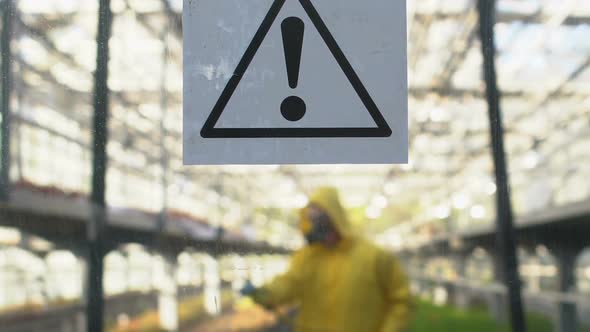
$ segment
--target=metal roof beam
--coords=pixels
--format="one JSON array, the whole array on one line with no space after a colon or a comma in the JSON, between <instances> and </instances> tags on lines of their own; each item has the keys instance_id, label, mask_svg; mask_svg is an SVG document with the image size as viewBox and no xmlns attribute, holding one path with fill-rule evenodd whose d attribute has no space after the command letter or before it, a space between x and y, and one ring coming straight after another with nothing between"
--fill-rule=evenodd
<instances>
[{"instance_id":1,"label":"metal roof beam","mask_svg":"<svg viewBox=\"0 0 590 332\"><path fill-rule=\"evenodd\" d=\"M500 13L497 14L496 23L508 23L521 22L529 24L544 24L550 20L551 20L551 16L543 15L540 13L536 13L532 15L515 13ZM415 20L422 22L427 22L441 20L461 20L464 14L463 12L457 13L442 13L439 12L435 13L414 13ZM590 16L575 16L570 14L563 20L562 25L569 26L576 26L584 24L590 24Z\"/></svg>"}]
</instances>

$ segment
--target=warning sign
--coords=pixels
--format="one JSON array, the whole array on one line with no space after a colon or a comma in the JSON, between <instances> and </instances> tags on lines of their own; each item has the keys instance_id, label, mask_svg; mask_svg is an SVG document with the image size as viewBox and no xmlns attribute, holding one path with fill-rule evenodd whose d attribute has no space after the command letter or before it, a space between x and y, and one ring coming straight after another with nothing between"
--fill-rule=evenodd
<instances>
[{"instance_id":1,"label":"warning sign","mask_svg":"<svg viewBox=\"0 0 590 332\"><path fill-rule=\"evenodd\" d=\"M381 0L342 0L337 2L306 0L206 0L198 2L187 0L184 5L184 158L186 164L364 163L394 163L407 161L407 103L405 1Z\"/></svg>"}]
</instances>

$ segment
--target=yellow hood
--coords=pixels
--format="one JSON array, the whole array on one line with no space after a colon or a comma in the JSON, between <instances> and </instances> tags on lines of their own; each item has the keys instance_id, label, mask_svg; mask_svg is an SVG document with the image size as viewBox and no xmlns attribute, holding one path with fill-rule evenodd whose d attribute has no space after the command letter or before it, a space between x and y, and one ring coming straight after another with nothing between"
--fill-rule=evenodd
<instances>
[{"instance_id":1,"label":"yellow hood","mask_svg":"<svg viewBox=\"0 0 590 332\"><path fill-rule=\"evenodd\" d=\"M309 198L309 203L317 206L323 209L330 217L338 231L343 238L350 238L353 236L351 226L345 211L340 201L338 191L332 187L323 187L316 190Z\"/></svg>"}]
</instances>

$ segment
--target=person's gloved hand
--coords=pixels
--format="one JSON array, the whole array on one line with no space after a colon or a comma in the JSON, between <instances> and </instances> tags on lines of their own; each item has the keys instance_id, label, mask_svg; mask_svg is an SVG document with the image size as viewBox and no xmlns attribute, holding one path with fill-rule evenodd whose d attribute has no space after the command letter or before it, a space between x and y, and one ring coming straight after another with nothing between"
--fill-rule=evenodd
<instances>
[{"instance_id":1,"label":"person's gloved hand","mask_svg":"<svg viewBox=\"0 0 590 332\"><path fill-rule=\"evenodd\" d=\"M240 291L240 294L244 296L251 296L256 292L257 288L248 280L245 284Z\"/></svg>"}]
</instances>

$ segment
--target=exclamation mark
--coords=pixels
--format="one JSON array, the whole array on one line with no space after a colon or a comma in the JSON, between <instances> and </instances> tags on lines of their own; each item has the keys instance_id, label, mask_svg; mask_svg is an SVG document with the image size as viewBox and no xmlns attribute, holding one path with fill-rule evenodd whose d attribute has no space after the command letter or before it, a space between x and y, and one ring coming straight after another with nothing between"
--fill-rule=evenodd
<instances>
[{"instance_id":1,"label":"exclamation mark","mask_svg":"<svg viewBox=\"0 0 590 332\"><path fill-rule=\"evenodd\" d=\"M284 19L281 25L287 71L289 85L291 89L297 88L298 84L304 33L305 24L299 17L289 17ZM296 96L291 96L284 99L281 105L281 113L286 120L293 121L298 121L305 115L306 109L306 104L302 99Z\"/></svg>"}]
</instances>

